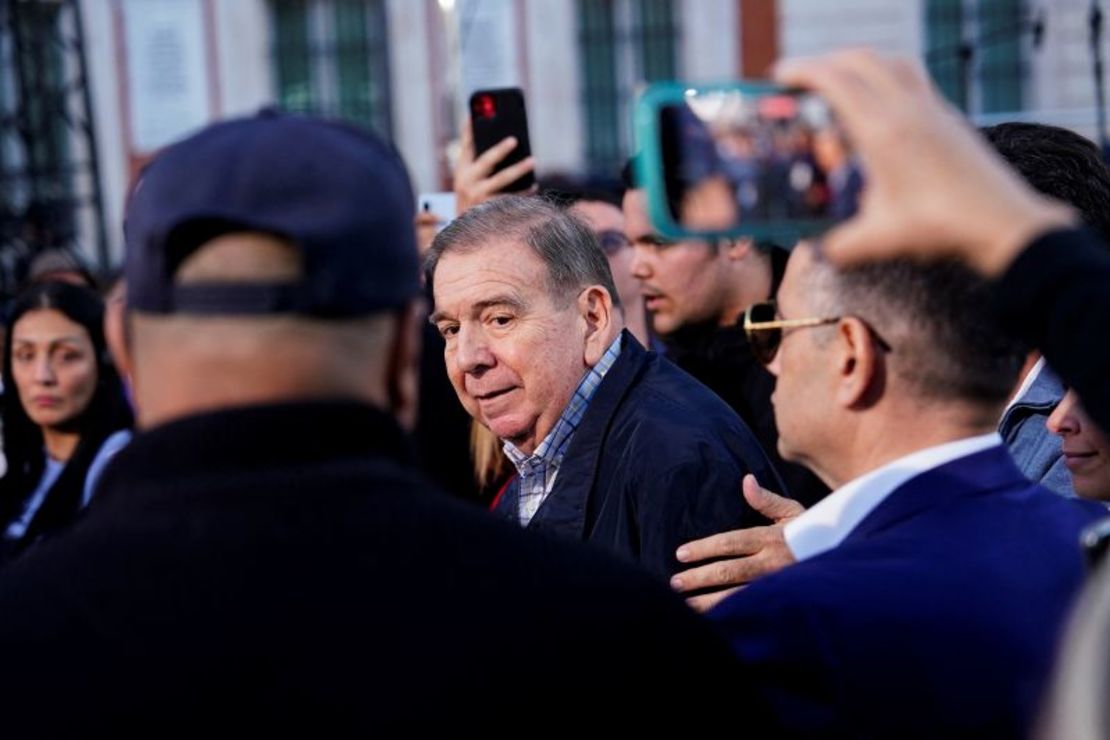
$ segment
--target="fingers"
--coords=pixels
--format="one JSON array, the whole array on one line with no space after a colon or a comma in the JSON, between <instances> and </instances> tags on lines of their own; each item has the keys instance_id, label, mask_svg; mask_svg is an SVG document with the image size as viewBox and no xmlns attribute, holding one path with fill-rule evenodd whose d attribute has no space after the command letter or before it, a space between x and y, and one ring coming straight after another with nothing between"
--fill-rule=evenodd
<instances>
[{"instance_id":1,"label":"fingers","mask_svg":"<svg viewBox=\"0 0 1110 740\"><path fill-rule=\"evenodd\" d=\"M415 220L416 235L418 248L421 255L425 254L430 247L437 233L437 228L439 224L439 220L437 215L428 211L421 211L416 215Z\"/></svg>"},{"instance_id":2,"label":"fingers","mask_svg":"<svg viewBox=\"0 0 1110 740\"><path fill-rule=\"evenodd\" d=\"M415 217L414 221L417 226L437 225L439 221L439 216L432 212L428 211L419 211Z\"/></svg>"},{"instance_id":3,"label":"fingers","mask_svg":"<svg viewBox=\"0 0 1110 740\"><path fill-rule=\"evenodd\" d=\"M535 164L533 156L514 164L487 178L483 184L483 189L488 191L491 195L503 190L521 177L534 170Z\"/></svg>"},{"instance_id":4,"label":"fingers","mask_svg":"<svg viewBox=\"0 0 1110 740\"><path fill-rule=\"evenodd\" d=\"M736 587L717 592L691 597L686 600L687 605L699 613L704 613L712 608L729 596L742 588Z\"/></svg>"},{"instance_id":5,"label":"fingers","mask_svg":"<svg viewBox=\"0 0 1110 740\"><path fill-rule=\"evenodd\" d=\"M897 233L888 234L889 226L884 219L872 217L872 211L861 211L860 215L831 229L820 239L820 249L825 258L833 264L843 266L869 260L890 258L899 255L899 250L895 247L899 242Z\"/></svg>"},{"instance_id":6,"label":"fingers","mask_svg":"<svg viewBox=\"0 0 1110 740\"><path fill-rule=\"evenodd\" d=\"M460 213L483 202L504 189L520 177L534 170L535 165L534 158L529 157L502 170L491 175L496 166L515 149L518 143L516 137L508 137L474 159L472 139L467 136L463 138L459 165L455 172L454 187ZM465 127L463 131L468 131L470 127Z\"/></svg>"},{"instance_id":7,"label":"fingers","mask_svg":"<svg viewBox=\"0 0 1110 740\"><path fill-rule=\"evenodd\" d=\"M723 557L732 557L756 553L770 541L769 527L754 527L746 529L729 531L686 543L677 549L676 556L679 562L688 563Z\"/></svg>"},{"instance_id":8,"label":"fingers","mask_svg":"<svg viewBox=\"0 0 1110 740\"><path fill-rule=\"evenodd\" d=\"M884 56L870 49L846 49L838 55L834 63L855 74L857 78L863 82L872 94L886 100L904 95L907 87L907 82L914 77L915 69L912 65L903 64L900 58Z\"/></svg>"},{"instance_id":9,"label":"fingers","mask_svg":"<svg viewBox=\"0 0 1110 740\"><path fill-rule=\"evenodd\" d=\"M473 162L475 174L480 178L487 177L502 160L517 146L518 140L511 136L504 139L477 157Z\"/></svg>"},{"instance_id":10,"label":"fingers","mask_svg":"<svg viewBox=\"0 0 1110 740\"><path fill-rule=\"evenodd\" d=\"M758 578L781 569L783 564L778 558L762 554L758 554L748 557L722 560L676 573L671 579L670 584L673 589L679 592L686 592L743 585L751 582Z\"/></svg>"},{"instance_id":11,"label":"fingers","mask_svg":"<svg viewBox=\"0 0 1110 740\"><path fill-rule=\"evenodd\" d=\"M754 475L749 474L744 477L742 484L743 494L748 503L758 512L777 523L787 521L796 517L805 511L804 507L796 501L779 495L761 487L756 480Z\"/></svg>"},{"instance_id":12,"label":"fingers","mask_svg":"<svg viewBox=\"0 0 1110 740\"><path fill-rule=\"evenodd\" d=\"M854 49L835 53L817 58L805 58L785 61L776 67L776 79L785 84L810 89L820 94L829 102L860 157L869 165L875 165L870 160L880 156L889 139L906 138L899 128L906 117L913 121L937 112L931 109L944 107L942 97L930 82L919 64L911 60L885 57L867 49Z\"/></svg>"},{"instance_id":13,"label":"fingers","mask_svg":"<svg viewBox=\"0 0 1110 740\"><path fill-rule=\"evenodd\" d=\"M459 162L460 168L464 163L468 164L472 162L474 158L474 148L472 128L470 118L464 117L460 126L460 153Z\"/></svg>"},{"instance_id":14,"label":"fingers","mask_svg":"<svg viewBox=\"0 0 1110 740\"><path fill-rule=\"evenodd\" d=\"M940 92L930 84L928 74L921 60L915 58L901 57L895 57L890 60L892 72L903 90L917 93L930 92Z\"/></svg>"},{"instance_id":15,"label":"fingers","mask_svg":"<svg viewBox=\"0 0 1110 740\"><path fill-rule=\"evenodd\" d=\"M775 69L775 79L783 85L811 90L820 94L830 105L852 141L858 141L862 133L874 118L876 105L882 105L882 99L877 96L865 79L849 66L840 61L843 53L817 58L804 58L782 61Z\"/></svg>"}]
</instances>

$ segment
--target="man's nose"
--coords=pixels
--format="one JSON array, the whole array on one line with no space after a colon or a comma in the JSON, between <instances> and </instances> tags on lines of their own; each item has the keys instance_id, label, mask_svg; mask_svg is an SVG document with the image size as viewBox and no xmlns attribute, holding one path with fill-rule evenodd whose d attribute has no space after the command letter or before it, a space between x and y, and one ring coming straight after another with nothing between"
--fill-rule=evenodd
<instances>
[{"instance_id":1,"label":"man's nose","mask_svg":"<svg viewBox=\"0 0 1110 740\"><path fill-rule=\"evenodd\" d=\"M632 257L630 265L630 270L633 277L642 280L649 278L652 274L651 261L651 249L643 245L633 245L632 250Z\"/></svg>"},{"instance_id":2,"label":"man's nose","mask_svg":"<svg viewBox=\"0 0 1110 740\"><path fill-rule=\"evenodd\" d=\"M456 337L455 361L460 371L467 373L474 373L479 372L495 364L495 358L489 345L484 331L477 327L469 326L459 327Z\"/></svg>"},{"instance_id":3,"label":"man's nose","mask_svg":"<svg viewBox=\"0 0 1110 740\"><path fill-rule=\"evenodd\" d=\"M1047 429L1052 433L1062 436L1076 433L1079 428L1078 420L1073 410L1075 405L1075 396L1073 392L1069 391L1046 420L1045 424Z\"/></svg>"},{"instance_id":4,"label":"man's nose","mask_svg":"<svg viewBox=\"0 0 1110 740\"><path fill-rule=\"evenodd\" d=\"M775 353L770 363L766 365L766 369L775 377L779 377L781 368L780 364L781 346L775 349Z\"/></svg>"}]
</instances>

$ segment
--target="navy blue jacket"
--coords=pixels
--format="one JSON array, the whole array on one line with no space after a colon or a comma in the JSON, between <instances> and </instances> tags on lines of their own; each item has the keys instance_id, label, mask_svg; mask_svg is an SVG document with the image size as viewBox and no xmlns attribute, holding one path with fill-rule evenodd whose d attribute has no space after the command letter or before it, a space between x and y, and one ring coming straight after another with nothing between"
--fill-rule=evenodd
<instances>
[{"instance_id":1,"label":"navy blue jacket","mask_svg":"<svg viewBox=\"0 0 1110 740\"><path fill-rule=\"evenodd\" d=\"M1062 498L1025 479L1001 445L945 464L908 481L871 512L840 546L767 577L725 600L711 615L727 635L755 685L783 724L778 734L868 737L1022 737L1032 720L1053 661L1054 650L1069 607L1085 574L1078 539L1080 528L1106 514L1099 504Z\"/></svg>"},{"instance_id":2,"label":"navy blue jacket","mask_svg":"<svg viewBox=\"0 0 1110 740\"><path fill-rule=\"evenodd\" d=\"M622 353L603 379L569 445L552 490L529 524L531 528L598 545L667 578L680 568L673 552L685 541L765 521L746 504L741 491L742 476L752 472L765 487L781 490L781 483L751 431L718 396L669 361L643 348L627 331L622 334ZM496 504L495 511L516 521L519 500L516 480Z\"/></svg>"}]
</instances>

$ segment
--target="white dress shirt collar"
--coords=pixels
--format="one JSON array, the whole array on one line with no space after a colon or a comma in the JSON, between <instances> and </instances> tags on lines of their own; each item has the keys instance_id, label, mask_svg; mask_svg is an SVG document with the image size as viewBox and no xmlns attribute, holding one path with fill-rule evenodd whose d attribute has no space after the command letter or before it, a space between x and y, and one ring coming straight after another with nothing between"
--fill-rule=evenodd
<instances>
[{"instance_id":1,"label":"white dress shirt collar","mask_svg":"<svg viewBox=\"0 0 1110 740\"><path fill-rule=\"evenodd\" d=\"M1002 444L1002 439L997 432L986 434L946 443L923 449L897 459L850 481L836 490L786 525L784 532L787 545L798 561L810 558L836 547L883 501L898 488L915 476L956 459Z\"/></svg>"}]
</instances>

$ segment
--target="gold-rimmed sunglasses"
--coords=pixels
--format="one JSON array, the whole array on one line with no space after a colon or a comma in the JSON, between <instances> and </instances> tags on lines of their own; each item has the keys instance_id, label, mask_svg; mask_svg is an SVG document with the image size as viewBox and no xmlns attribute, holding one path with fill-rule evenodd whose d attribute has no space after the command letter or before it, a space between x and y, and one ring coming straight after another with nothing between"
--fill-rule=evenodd
<instances>
[{"instance_id":1,"label":"gold-rimmed sunglasses","mask_svg":"<svg viewBox=\"0 0 1110 740\"><path fill-rule=\"evenodd\" d=\"M785 329L808 328L836 323L846 318L854 318L863 324L879 348L886 352L893 352L892 348L878 333L870 323L860 317L851 314L843 316L821 318L777 319L777 309L774 300L751 305L744 314L743 328L754 355L762 364L769 365L773 360L781 344Z\"/></svg>"},{"instance_id":2,"label":"gold-rimmed sunglasses","mask_svg":"<svg viewBox=\"0 0 1110 740\"><path fill-rule=\"evenodd\" d=\"M765 365L769 365L776 355L783 338L783 329L808 328L837 323L843 317L783 319L778 319L775 301L768 301L751 305L744 314L743 328L754 355L758 361Z\"/></svg>"}]
</instances>

